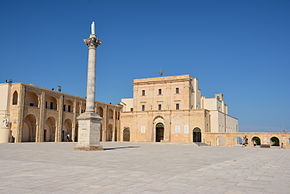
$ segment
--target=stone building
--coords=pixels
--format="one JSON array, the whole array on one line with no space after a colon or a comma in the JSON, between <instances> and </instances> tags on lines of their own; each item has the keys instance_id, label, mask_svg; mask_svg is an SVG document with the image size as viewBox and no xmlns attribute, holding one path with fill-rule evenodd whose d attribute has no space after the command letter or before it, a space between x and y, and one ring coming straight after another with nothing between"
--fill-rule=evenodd
<instances>
[{"instance_id":1,"label":"stone building","mask_svg":"<svg viewBox=\"0 0 290 194\"><path fill-rule=\"evenodd\" d=\"M121 113L121 122L122 136L123 140L137 141L176 142L203 142L202 138L202 134L208 132L238 132L238 120L228 114L228 106L224 103L223 94L216 94L214 98L207 98L201 95L201 91L198 86L198 80L188 75L175 76L139 79L135 79L133 83L133 98L126 98L121 100L121 105L123 105L123 110Z\"/></svg>"},{"instance_id":2,"label":"stone building","mask_svg":"<svg viewBox=\"0 0 290 194\"><path fill-rule=\"evenodd\" d=\"M70 141L77 141L78 133L78 126L76 118L77 118L79 114L85 111L85 99L83 98L63 93L59 91L50 90L38 87L30 84L16 83L0 83L0 118L1 122L4 118L8 118L9 124L10 132L15 142L57 142L66 141L68 137ZM101 124L101 141L118 141L120 138L120 113L122 106L118 105L114 105L96 101L96 112L103 118ZM0 137L3 142L3 133Z\"/></svg>"}]
</instances>

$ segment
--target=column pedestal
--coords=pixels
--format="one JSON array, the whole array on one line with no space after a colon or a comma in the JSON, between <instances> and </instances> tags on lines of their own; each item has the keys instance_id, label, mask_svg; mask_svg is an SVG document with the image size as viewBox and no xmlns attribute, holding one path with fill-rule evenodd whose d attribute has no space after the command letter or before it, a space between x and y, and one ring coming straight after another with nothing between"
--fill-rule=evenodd
<instances>
[{"instance_id":1,"label":"column pedestal","mask_svg":"<svg viewBox=\"0 0 290 194\"><path fill-rule=\"evenodd\" d=\"M93 151L98 150L103 150L103 148L100 144L100 128L101 120L102 118L100 116L93 112L86 112L82 114L77 118L78 120L79 125L78 132L78 142L75 148L75 150Z\"/></svg>"},{"instance_id":2,"label":"column pedestal","mask_svg":"<svg viewBox=\"0 0 290 194\"><path fill-rule=\"evenodd\" d=\"M11 129L7 128L0 127L0 143L9 143L10 131L10 130Z\"/></svg>"}]
</instances>

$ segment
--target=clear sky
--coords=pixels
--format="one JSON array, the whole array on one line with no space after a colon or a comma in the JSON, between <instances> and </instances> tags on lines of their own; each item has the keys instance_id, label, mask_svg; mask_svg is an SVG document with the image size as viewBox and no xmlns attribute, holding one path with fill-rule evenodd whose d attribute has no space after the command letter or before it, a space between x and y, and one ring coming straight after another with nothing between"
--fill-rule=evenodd
<instances>
[{"instance_id":1,"label":"clear sky","mask_svg":"<svg viewBox=\"0 0 290 194\"><path fill-rule=\"evenodd\" d=\"M85 96L87 57L87 48L83 41L90 34L90 21L96 21L96 33L103 42L97 51L97 100L106 102L119 103L121 98L132 96L132 80L136 78L156 77L161 68L165 71L165 76L173 75L188 74L198 78L203 95L207 97L213 97L214 93L224 93L226 102L230 108L229 112L239 119L241 131L281 131L285 129L290 133L290 0L202 0L198 1L140 0L118 0L114 1L106 0L72 0L28 1L0 0L0 81L11 79L16 82L31 83L38 86L48 88L54 88L58 85L63 86L63 92L80 96Z\"/></svg>"}]
</instances>

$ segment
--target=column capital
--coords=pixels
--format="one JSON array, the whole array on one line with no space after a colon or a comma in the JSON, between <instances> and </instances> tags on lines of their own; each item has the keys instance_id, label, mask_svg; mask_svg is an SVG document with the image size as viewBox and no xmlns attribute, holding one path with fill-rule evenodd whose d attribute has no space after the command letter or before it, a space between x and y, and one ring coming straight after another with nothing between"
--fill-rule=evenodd
<instances>
[{"instance_id":1,"label":"column capital","mask_svg":"<svg viewBox=\"0 0 290 194\"><path fill-rule=\"evenodd\" d=\"M87 45L89 49L92 48L94 49L98 47L102 42L102 41L97 39L95 35L90 35L90 38L86 39L84 39L85 44Z\"/></svg>"}]
</instances>

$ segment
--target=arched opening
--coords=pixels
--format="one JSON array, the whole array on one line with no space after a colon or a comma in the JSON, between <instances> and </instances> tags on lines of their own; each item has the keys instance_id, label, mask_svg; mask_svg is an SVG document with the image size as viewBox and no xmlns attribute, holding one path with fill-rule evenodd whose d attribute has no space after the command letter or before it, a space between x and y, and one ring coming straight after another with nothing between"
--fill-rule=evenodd
<instances>
[{"instance_id":1,"label":"arched opening","mask_svg":"<svg viewBox=\"0 0 290 194\"><path fill-rule=\"evenodd\" d=\"M53 117L49 117L46 121L45 123L44 134L43 133L44 137L44 141L47 142L54 142L55 140L56 123L55 119Z\"/></svg>"},{"instance_id":2,"label":"arched opening","mask_svg":"<svg viewBox=\"0 0 290 194\"><path fill-rule=\"evenodd\" d=\"M100 124L100 141L102 141L103 135L102 124Z\"/></svg>"},{"instance_id":3,"label":"arched opening","mask_svg":"<svg viewBox=\"0 0 290 194\"><path fill-rule=\"evenodd\" d=\"M78 124L76 124L75 130L75 134L74 141L77 142L78 142Z\"/></svg>"},{"instance_id":4,"label":"arched opening","mask_svg":"<svg viewBox=\"0 0 290 194\"><path fill-rule=\"evenodd\" d=\"M270 139L271 145L272 146L279 146L280 144L279 138L275 137L273 137Z\"/></svg>"},{"instance_id":5,"label":"arched opening","mask_svg":"<svg viewBox=\"0 0 290 194\"><path fill-rule=\"evenodd\" d=\"M242 143L242 138L238 136L239 137L235 137L234 140L234 145L241 145Z\"/></svg>"},{"instance_id":6,"label":"arched opening","mask_svg":"<svg viewBox=\"0 0 290 194\"><path fill-rule=\"evenodd\" d=\"M12 105L17 105L18 103L18 93L16 90L13 94Z\"/></svg>"},{"instance_id":7,"label":"arched opening","mask_svg":"<svg viewBox=\"0 0 290 194\"><path fill-rule=\"evenodd\" d=\"M66 119L64 122L64 124L62 134L62 141L70 142L72 137L72 121L70 119Z\"/></svg>"},{"instance_id":8,"label":"arched opening","mask_svg":"<svg viewBox=\"0 0 290 194\"><path fill-rule=\"evenodd\" d=\"M123 131L123 141L130 141L130 129L129 128L125 128Z\"/></svg>"},{"instance_id":9,"label":"arched opening","mask_svg":"<svg viewBox=\"0 0 290 194\"><path fill-rule=\"evenodd\" d=\"M109 109L109 115L108 115L110 119L113 119L113 110L111 109Z\"/></svg>"},{"instance_id":10,"label":"arched opening","mask_svg":"<svg viewBox=\"0 0 290 194\"><path fill-rule=\"evenodd\" d=\"M217 146L224 146L226 142L225 139L226 138L222 136L218 136L216 140L217 142Z\"/></svg>"},{"instance_id":11,"label":"arched opening","mask_svg":"<svg viewBox=\"0 0 290 194\"><path fill-rule=\"evenodd\" d=\"M109 124L107 129L106 136L106 141L112 141L112 135L113 131L111 123L110 126Z\"/></svg>"},{"instance_id":12,"label":"arched opening","mask_svg":"<svg viewBox=\"0 0 290 194\"><path fill-rule=\"evenodd\" d=\"M117 127L115 127L115 130L114 141L117 141L118 140L117 136L118 138L118 134Z\"/></svg>"},{"instance_id":13,"label":"arched opening","mask_svg":"<svg viewBox=\"0 0 290 194\"><path fill-rule=\"evenodd\" d=\"M156 126L156 142L162 142L160 141L164 140L164 127L163 123L157 123Z\"/></svg>"},{"instance_id":14,"label":"arched opening","mask_svg":"<svg viewBox=\"0 0 290 194\"><path fill-rule=\"evenodd\" d=\"M22 142L35 142L36 138L36 117L34 115L30 114L31 115L27 115L24 120L22 134Z\"/></svg>"},{"instance_id":15,"label":"arched opening","mask_svg":"<svg viewBox=\"0 0 290 194\"><path fill-rule=\"evenodd\" d=\"M29 106L34 107L38 107L38 96L33 92L27 92L25 99L26 105Z\"/></svg>"},{"instance_id":16,"label":"arched opening","mask_svg":"<svg viewBox=\"0 0 290 194\"><path fill-rule=\"evenodd\" d=\"M56 98L51 96L47 96L46 99L46 104L45 105L46 109L57 110L57 102Z\"/></svg>"},{"instance_id":17,"label":"arched opening","mask_svg":"<svg viewBox=\"0 0 290 194\"><path fill-rule=\"evenodd\" d=\"M97 112L100 117L103 117L103 108L102 107L98 107Z\"/></svg>"},{"instance_id":18,"label":"arched opening","mask_svg":"<svg viewBox=\"0 0 290 194\"><path fill-rule=\"evenodd\" d=\"M65 112L73 112L73 104L71 100L66 100L64 101L63 110Z\"/></svg>"},{"instance_id":19,"label":"arched opening","mask_svg":"<svg viewBox=\"0 0 290 194\"><path fill-rule=\"evenodd\" d=\"M193 131L193 142L201 142L201 132L200 128L194 128Z\"/></svg>"},{"instance_id":20,"label":"arched opening","mask_svg":"<svg viewBox=\"0 0 290 194\"><path fill-rule=\"evenodd\" d=\"M259 137L255 136L254 136L251 141L252 141L254 146L259 145L261 145L261 141Z\"/></svg>"}]
</instances>

